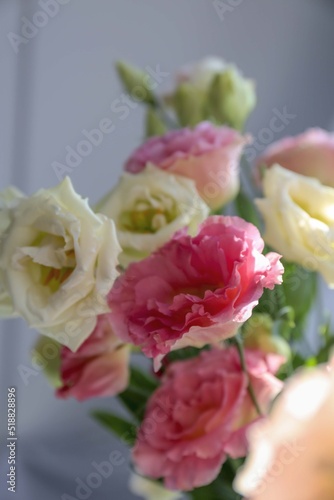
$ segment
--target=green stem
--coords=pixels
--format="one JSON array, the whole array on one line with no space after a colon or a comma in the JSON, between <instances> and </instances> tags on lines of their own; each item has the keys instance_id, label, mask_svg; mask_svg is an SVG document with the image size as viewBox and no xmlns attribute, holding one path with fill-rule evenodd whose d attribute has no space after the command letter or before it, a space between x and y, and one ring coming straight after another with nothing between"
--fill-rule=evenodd
<instances>
[{"instance_id":1,"label":"green stem","mask_svg":"<svg viewBox=\"0 0 334 500\"><path fill-rule=\"evenodd\" d=\"M162 101L156 97L152 106L152 107L159 113L162 120L164 121L166 126L171 130L179 129L180 127L177 122L173 120L166 110L164 105Z\"/></svg>"},{"instance_id":2,"label":"green stem","mask_svg":"<svg viewBox=\"0 0 334 500\"><path fill-rule=\"evenodd\" d=\"M248 372L245 356L244 348L243 343L241 338L238 334L235 338L236 340L236 344L240 358L242 370L247 375L248 379L248 391L251 399L256 409L258 414L263 417L263 414L256 398L255 392L250 379Z\"/></svg>"}]
</instances>

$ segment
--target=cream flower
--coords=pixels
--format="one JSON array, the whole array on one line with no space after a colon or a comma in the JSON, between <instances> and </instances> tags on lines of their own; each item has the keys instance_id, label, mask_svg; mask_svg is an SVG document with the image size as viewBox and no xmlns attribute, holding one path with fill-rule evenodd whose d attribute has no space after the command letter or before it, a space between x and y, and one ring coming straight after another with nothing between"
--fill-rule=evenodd
<instances>
[{"instance_id":1,"label":"cream flower","mask_svg":"<svg viewBox=\"0 0 334 500\"><path fill-rule=\"evenodd\" d=\"M209 209L197 192L194 181L185 177L164 172L150 164L139 174L124 173L119 183L112 192L105 197L97 207L98 211L106 215L115 221L118 236L123 252L120 257L120 262L125 266L132 262L144 258L167 242L178 230L188 227L190 233L195 233L199 225L209 215Z\"/></svg>"},{"instance_id":2,"label":"cream flower","mask_svg":"<svg viewBox=\"0 0 334 500\"><path fill-rule=\"evenodd\" d=\"M234 488L250 500L332 500L334 496L334 373L324 367L298 373L293 377L278 400L269 418L253 427L249 435L251 451L245 466L240 472L235 482Z\"/></svg>"},{"instance_id":3,"label":"cream flower","mask_svg":"<svg viewBox=\"0 0 334 500\"><path fill-rule=\"evenodd\" d=\"M256 201L258 207L264 218L266 224L265 241L289 261L295 262L309 269L320 272L329 286L334 288L334 189L323 185L317 180L296 174L277 165L266 171L263 182L264 198Z\"/></svg>"},{"instance_id":4,"label":"cream flower","mask_svg":"<svg viewBox=\"0 0 334 500\"><path fill-rule=\"evenodd\" d=\"M87 200L83 200L74 190L70 181L67 177L61 184L51 190L41 190L29 198L25 197L18 198L15 203L8 202L0 207L1 246L0 250L1 304L6 304L5 296L10 299L14 313L23 317L30 326L74 350L78 348L94 329L96 322L96 316L109 310L106 299L116 277L117 258L120 250L113 221L102 215L96 214L90 209ZM6 315L6 308L1 306L0 311L2 315Z\"/></svg>"},{"instance_id":5,"label":"cream flower","mask_svg":"<svg viewBox=\"0 0 334 500\"><path fill-rule=\"evenodd\" d=\"M174 491L168 490L156 481L150 480L144 477L137 474L133 473L130 478L130 484L129 482L130 491L146 500L179 500L184 498L182 493L178 491Z\"/></svg>"}]
</instances>

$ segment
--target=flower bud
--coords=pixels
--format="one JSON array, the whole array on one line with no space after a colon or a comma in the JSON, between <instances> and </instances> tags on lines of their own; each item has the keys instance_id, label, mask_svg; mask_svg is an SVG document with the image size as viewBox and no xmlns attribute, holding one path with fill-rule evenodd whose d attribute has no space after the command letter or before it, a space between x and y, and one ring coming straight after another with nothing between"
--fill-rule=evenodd
<instances>
[{"instance_id":1,"label":"flower bud","mask_svg":"<svg viewBox=\"0 0 334 500\"><path fill-rule=\"evenodd\" d=\"M283 338L273 334L274 324L270 316L266 314L258 314L254 313L244 327L244 344L247 349L258 349L265 353L274 353L282 356L288 361L291 357L291 350L289 345Z\"/></svg>"},{"instance_id":2,"label":"flower bud","mask_svg":"<svg viewBox=\"0 0 334 500\"><path fill-rule=\"evenodd\" d=\"M243 77L236 67L230 66L225 72L216 75L211 84L208 97L211 114L218 123L226 124L238 130L242 130L247 119L254 108L256 103L256 98L254 82Z\"/></svg>"}]
</instances>

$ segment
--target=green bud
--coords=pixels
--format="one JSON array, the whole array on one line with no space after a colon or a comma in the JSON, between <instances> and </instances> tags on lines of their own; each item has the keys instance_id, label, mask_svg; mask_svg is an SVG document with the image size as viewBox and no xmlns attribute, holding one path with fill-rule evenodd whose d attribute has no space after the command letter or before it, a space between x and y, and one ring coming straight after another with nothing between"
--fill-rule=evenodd
<instances>
[{"instance_id":1,"label":"green bud","mask_svg":"<svg viewBox=\"0 0 334 500\"><path fill-rule=\"evenodd\" d=\"M215 76L211 84L208 94L208 101L211 114L218 123L226 124L238 130L242 130L247 119L254 108L256 103L256 95L253 81L245 78L241 75L237 69L231 66L226 71Z\"/></svg>"},{"instance_id":2,"label":"green bud","mask_svg":"<svg viewBox=\"0 0 334 500\"><path fill-rule=\"evenodd\" d=\"M61 387L62 384L60 374L60 351L62 347L59 343L52 339L43 335L42 334L36 344L32 354L32 361L41 367L49 383L55 388Z\"/></svg>"},{"instance_id":3,"label":"green bud","mask_svg":"<svg viewBox=\"0 0 334 500\"><path fill-rule=\"evenodd\" d=\"M167 131L167 127L166 126L156 111L150 107L147 109L146 120L146 137L149 138L149 137L162 135Z\"/></svg>"},{"instance_id":4,"label":"green bud","mask_svg":"<svg viewBox=\"0 0 334 500\"><path fill-rule=\"evenodd\" d=\"M257 314L255 313L247 322L244 326L244 344L246 348L253 349L258 349L266 353L274 353L279 354L286 358L287 361L291 359L291 349L287 341L283 338L273 334L274 328L274 322L268 314Z\"/></svg>"},{"instance_id":5,"label":"green bud","mask_svg":"<svg viewBox=\"0 0 334 500\"><path fill-rule=\"evenodd\" d=\"M184 83L177 88L173 98L174 108L181 126L194 126L201 122L205 118L205 114L204 110L206 97L204 92L190 84Z\"/></svg>"},{"instance_id":6,"label":"green bud","mask_svg":"<svg viewBox=\"0 0 334 500\"><path fill-rule=\"evenodd\" d=\"M155 105L156 103L156 99L149 85L150 79L151 77L146 73L122 61L118 61L116 64L116 69L124 87L127 92L134 98L148 104Z\"/></svg>"}]
</instances>

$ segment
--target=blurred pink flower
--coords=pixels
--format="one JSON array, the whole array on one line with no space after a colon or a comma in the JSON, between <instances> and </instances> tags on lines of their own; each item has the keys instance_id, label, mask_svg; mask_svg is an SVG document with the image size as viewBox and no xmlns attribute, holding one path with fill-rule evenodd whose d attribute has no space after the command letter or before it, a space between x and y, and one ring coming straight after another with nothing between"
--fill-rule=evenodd
<instances>
[{"instance_id":1,"label":"blurred pink flower","mask_svg":"<svg viewBox=\"0 0 334 500\"><path fill-rule=\"evenodd\" d=\"M278 141L268 147L262 155L258 158L257 163L258 169L262 166L270 167L276 163L287 169L302 175L318 178L322 184L334 187L334 134L321 129L310 129L302 134L294 137L288 137Z\"/></svg>"},{"instance_id":2,"label":"blurred pink flower","mask_svg":"<svg viewBox=\"0 0 334 500\"><path fill-rule=\"evenodd\" d=\"M211 216L201 226L196 237L187 236L184 230L176 234L173 239L144 260L130 265L125 272L116 282L108 297L112 312L110 316L115 333L123 340L139 346L148 357L161 357L172 350L189 346L202 347L207 344L213 344L234 335L238 329L250 316L265 288L271 288L282 282L283 268L276 253L262 254L264 243L256 227L237 217Z\"/></svg>"},{"instance_id":3,"label":"blurred pink flower","mask_svg":"<svg viewBox=\"0 0 334 500\"><path fill-rule=\"evenodd\" d=\"M252 500L332 500L334 496L334 373L321 366L321 368L303 370L288 381L285 389L278 399L268 419L256 424L249 433L250 447L251 452L244 467L240 472L235 482L235 489Z\"/></svg>"},{"instance_id":4,"label":"blurred pink flower","mask_svg":"<svg viewBox=\"0 0 334 500\"><path fill-rule=\"evenodd\" d=\"M80 401L95 397L102 397L113 396L125 390L128 384L129 373L128 364L129 366L130 347L119 340L114 334L110 322L110 314L105 314L98 317L97 324L94 331L75 353L66 347L63 347L61 351L61 378L63 385L58 389L56 393L59 398L66 398L73 397Z\"/></svg>"},{"instance_id":5,"label":"blurred pink flower","mask_svg":"<svg viewBox=\"0 0 334 500\"><path fill-rule=\"evenodd\" d=\"M154 137L149 139L133 153L126 163L125 170L132 173L137 173L144 169L148 163L152 163L157 167L175 174L183 175L194 180L199 193L207 204L213 209L219 208L235 197L239 189L239 163L241 154L244 147L250 141L249 137L245 137L233 129L226 127L217 127L208 122L202 122L193 129L187 128L169 132L160 137Z\"/></svg>"},{"instance_id":6,"label":"blurred pink flower","mask_svg":"<svg viewBox=\"0 0 334 500\"><path fill-rule=\"evenodd\" d=\"M215 479L228 455L234 458L245 457L247 450L246 431L259 417L247 390L248 378L242 370L239 356L235 347L220 350L202 351L198 357L186 361L174 362L168 369L162 380L162 384L152 396L148 403L144 420L139 431L133 453L133 458L137 471L152 478L164 478L165 488L187 491L210 483ZM249 376L261 409L264 413L268 411L270 403L282 388L282 383L273 374L273 368L277 369L284 359L276 355L265 356L262 352L246 350L245 357Z\"/></svg>"}]
</instances>

